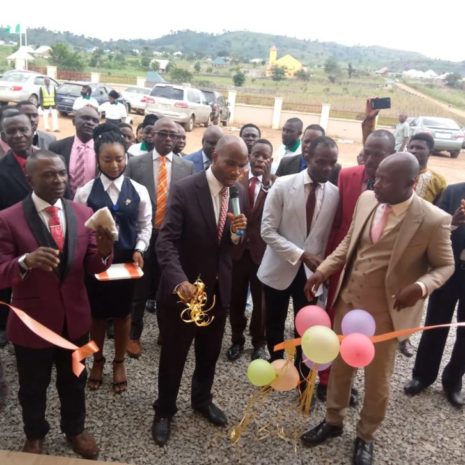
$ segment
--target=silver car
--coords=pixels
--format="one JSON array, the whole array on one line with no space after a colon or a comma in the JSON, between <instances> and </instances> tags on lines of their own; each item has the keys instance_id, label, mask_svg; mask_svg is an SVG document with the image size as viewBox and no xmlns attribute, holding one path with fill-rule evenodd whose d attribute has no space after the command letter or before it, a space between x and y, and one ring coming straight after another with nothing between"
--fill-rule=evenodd
<instances>
[{"instance_id":1,"label":"silver car","mask_svg":"<svg viewBox=\"0 0 465 465\"><path fill-rule=\"evenodd\" d=\"M152 89L143 87L130 86L125 89L122 93L122 97L125 99L129 106L129 110L134 112L143 114L145 110L146 104L144 97L149 95Z\"/></svg>"},{"instance_id":2,"label":"silver car","mask_svg":"<svg viewBox=\"0 0 465 465\"><path fill-rule=\"evenodd\" d=\"M40 88L44 83L44 79L47 75L29 71L12 70L4 73L0 80L0 103L6 103L13 102L17 103L21 101L28 100L37 105L39 102ZM57 87L59 86L58 82L50 78L51 84Z\"/></svg>"},{"instance_id":3,"label":"silver car","mask_svg":"<svg viewBox=\"0 0 465 465\"><path fill-rule=\"evenodd\" d=\"M434 138L434 151L449 151L451 158L456 158L459 156L464 140L464 134L461 128L454 120L447 118L427 116L420 116L409 119L410 135L412 135L423 132L429 133Z\"/></svg>"},{"instance_id":4,"label":"silver car","mask_svg":"<svg viewBox=\"0 0 465 465\"><path fill-rule=\"evenodd\" d=\"M150 93L145 99L147 104L145 110L145 114L155 114L160 117L167 117L174 121L183 125L186 131L191 132L196 124L202 124L209 125L211 108L202 92L198 89L187 86L168 84L158 84L153 87Z\"/></svg>"}]
</instances>

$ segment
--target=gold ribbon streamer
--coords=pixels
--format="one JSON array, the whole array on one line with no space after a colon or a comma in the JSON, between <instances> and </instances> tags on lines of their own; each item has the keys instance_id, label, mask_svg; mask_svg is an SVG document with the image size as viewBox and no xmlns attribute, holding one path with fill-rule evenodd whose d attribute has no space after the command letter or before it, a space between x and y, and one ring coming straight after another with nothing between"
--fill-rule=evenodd
<instances>
[{"instance_id":1,"label":"gold ribbon streamer","mask_svg":"<svg viewBox=\"0 0 465 465\"><path fill-rule=\"evenodd\" d=\"M200 327L205 327L211 324L214 319L214 315L208 315L208 312L214 308L216 300L216 296L214 294L212 304L208 309L204 310L204 307L208 299L205 289L205 285L199 277L194 283L196 290L194 295L189 302L185 302L185 299L179 291L177 293L178 297L182 300L180 301L188 306L184 309L183 309L180 316L183 322L188 323L193 323Z\"/></svg>"},{"instance_id":2,"label":"gold ribbon streamer","mask_svg":"<svg viewBox=\"0 0 465 465\"><path fill-rule=\"evenodd\" d=\"M314 363L312 368L307 378L306 383L306 387L300 398L299 408L307 415L309 414L313 397L314 389L317 375L318 371L318 365Z\"/></svg>"}]
</instances>

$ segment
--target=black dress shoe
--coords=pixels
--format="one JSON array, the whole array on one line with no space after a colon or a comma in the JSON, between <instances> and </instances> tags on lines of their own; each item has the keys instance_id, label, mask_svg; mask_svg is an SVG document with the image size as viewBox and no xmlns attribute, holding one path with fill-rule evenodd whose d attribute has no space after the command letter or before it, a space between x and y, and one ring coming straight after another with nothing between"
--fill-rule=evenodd
<instances>
[{"instance_id":1,"label":"black dress shoe","mask_svg":"<svg viewBox=\"0 0 465 465\"><path fill-rule=\"evenodd\" d=\"M405 340L399 342L399 350L404 356L409 358L411 357L415 354L415 350L409 339L405 339Z\"/></svg>"},{"instance_id":2,"label":"black dress shoe","mask_svg":"<svg viewBox=\"0 0 465 465\"><path fill-rule=\"evenodd\" d=\"M354 446L353 465L372 465L373 461L373 442L366 442L360 438L356 438Z\"/></svg>"},{"instance_id":3,"label":"black dress shoe","mask_svg":"<svg viewBox=\"0 0 465 465\"><path fill-rule=\"evenodd\" d=\"M0 348L2 348L6 346L8 342L8 340L6 330L0 330Z\"/></svg>"},{"instance_id":4,"label":"black dress shoe","mask_svg":"<svg viewBox=\"0 0 465 465\"><path fill-rule=\"evenodd\" d=\"M303 445L307 447L313 447L326 441L327 439L340 436L342 435L343 429L342 425L331 425L324 420L314 428L304 433L300 438Z\"/></svg>"},{"instance_id":5,"label":"black dress shoe","mask_svg":"<svg viewBox=\"0 0 465 465\"><path fill-rule=\"evenodd\" d=\"M233 344L227 351L227 357L229 361L234 361L238 359L241 355L243 351L243 345L239 344Z\"/></svg>"},{"instance_id":6,"label":"black dress shoe","mask_svg":"<svg viewBox=\"0 0 465 465\"><path fill-rule=\"evenodd\" d=\"M267 356L266 349L262 346L254 348L254 349L252 353L251 358L252 361L258 359L268 360L267 359L268 357Z\"/></svg>"},{"instance_id":7,"label":"black dress shoe","mask_svg":"<svg viewBox=\"0 0 465 465\"><path fill-rule=\"evenodd\" d=\"M227 419L225 415L222 410L217 407L213 402L201 407L194 407L194 410L201 414L205 418L211 423L217 426L225 426L227 423Z\"/></svg>"},{"instance_id":8,"label":"black dress shoe","mask_svg":"<svg viewBox=\"0 0 465 465\"><path fill-rule=\"evenodd\" d=\"M150 299L149 298L146 302L145 309L147 312L152 313L152 314L156 312L156 300Z\"/></svg>"},{"instance_id":9,"label":"black dress shoe","mask_svg":"<svg viewBox=\"0 0 465 465\"><path fill-rule=\"evenodd\" d=\"M163 417L155 416L152 426L152 437L156 444L160 446L164 446L168 441L170 436L170 432L171 418L167 417Z\"/></svg>"},{"instance_id":10,"label":"black dress shoe","mask_svg":"<svg viewBox=\"0 0 465 465\"><path fill-rule=\"evenodd\" d=\"M404 387L404 392L406 395L413 396L417 395L425 389L426 389L427 385L423 383L424 382L419 379L414 377L412 380L407 383Z\"/></svg>"},{"instance_id":11,"label":"black dress shoe","mask_svg":"<svg viewBox=\"0 0 465 465\"><path fill-rule=\"evenodd\" d=\"M445 394L447 399L451 405L457 408L462 408L465 404L465 400L464 396L460 390L445 390Z\"/></svg>"}]
</instances>

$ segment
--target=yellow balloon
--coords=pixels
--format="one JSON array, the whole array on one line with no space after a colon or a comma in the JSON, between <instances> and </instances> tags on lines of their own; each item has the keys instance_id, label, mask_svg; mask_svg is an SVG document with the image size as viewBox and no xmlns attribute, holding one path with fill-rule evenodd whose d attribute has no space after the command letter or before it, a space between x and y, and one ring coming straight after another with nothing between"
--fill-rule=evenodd
<instances>
[{"instance_id":1,"label":"yellow balloon","mask_svg":"<svg viewBox=\"0 0 465 465\"><path fill-rule=\"evenodd\" d=\"M279 359L272 362L271 364L276 371L277 375L276 379L270 384L275 390L280 391L288 391L296 387L299 383L299 374L296 368L292 362L287 360Z\"/></svg>"},{"instance_id":2,"label":"yellow balloon","mask_svg":"<svg viewBox=\"0 0 465 465\"><path fill-rule=\"evenodd\" d=\"M332 362L337 356L339 352L340 345L338 337L332 329L324 326L313 326L305 331L301 341L302 351L309 359L319 364L324 364Z\"/></svg>"},{"instance_id":3,"label":"yellow balloon","mask_svg":"<svg viewBox=\"0 0 465 465\"><path fill-rule=\"evenodd\" d=\"M268 361L261 359L256 359L250 363L248 367L247 374L249 381L254 385L259 387L267 385L271 383L275 379L277 374L275 369Z\"/></svg>"}]
</instances>

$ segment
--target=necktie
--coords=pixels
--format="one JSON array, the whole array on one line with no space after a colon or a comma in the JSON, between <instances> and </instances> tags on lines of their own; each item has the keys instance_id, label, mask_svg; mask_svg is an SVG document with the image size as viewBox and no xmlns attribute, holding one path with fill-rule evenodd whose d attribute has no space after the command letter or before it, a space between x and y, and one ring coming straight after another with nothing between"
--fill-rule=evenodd
<instances>
[{"instance_id":1,"label":"necktie","mask_svg":"<svg viewBox=\"0 0 465 465\"><path fill-rule=\"evenodd\" d=\"M381 237L387 222L388 217L392 210L392 206L385 204L384 209L382 216L380 216L376 222L374 221L372 226L371 233L371 238L373 243L376 243Z\"/></svg>"},{"instance_id":2,"label":"necktie","mask_svg":"<svg viewBox=\"0 0 465 465\"><path fill-rule=\"evenodd\" d=\"M221 240L225 225L228 211L229 201L229 190L227 187L223 187L220 192L220 209L218 221L218 242L221 242Z\"/></svg>"},{"instance_id":3,"label":"necktie","mask_svg":"<svg viewBox=\"0 0 465 465\"><path fill-rule=\"evenodd\" d=\"M158 180L156 188L156 205L155 224L155 228L158 229L160 228L163 222L166 210L168 193L168 174L166 156L160 156L160 164L158 176Z\"/></svg>"},{"instance_id":4,"label":"necktie","mask_svg":"<svg viewBox=\"0 0 465 465\"><path fill-rule=\"evenodd\" d=\"M318 186L318 183L312 182L311 186L310 187L310 191L307 198L306 207L306 215L307 231L307 235L309 234L311 227L313 217L316 205L316 190Z\"/></svg>"},{"instance_id":5,"label":"necktie","mask_svg":"<svg viewBox=\"0 0 465 465\"><path fill-rule=\"evenodd\" d=\"M250 179L249 188L249 197L250 205L253 207L255 200L255 193L256 187L258 180L258 178L254 176Z\"/></svg>"},{"instance_id":6,"label":"necktie","mask_svg":"<svg viewBox=\"0 0 465 465\"><path fill-rule=\"evenodd\" d=\"M64 240L63 231L60 221L59 215L58 214L59 208L54 206L50 206L45 209L49 216L49 221L48 221L50 232L60 252L63 251L64 244Z\"/></svg>"},{"instance_id":7,"label":"necktie","mask_svg":"<svg viewBox=\"0 0 465 465\"><path fill-rule=\"evenodd\" d=\"M78 188L84 185L85 181L85 170L86 160L85 162L86 156L87 148L86 144L79 144L77 153L78 152L73 174L70 185L73 196Z\"/></svg>"}]
</instances>

